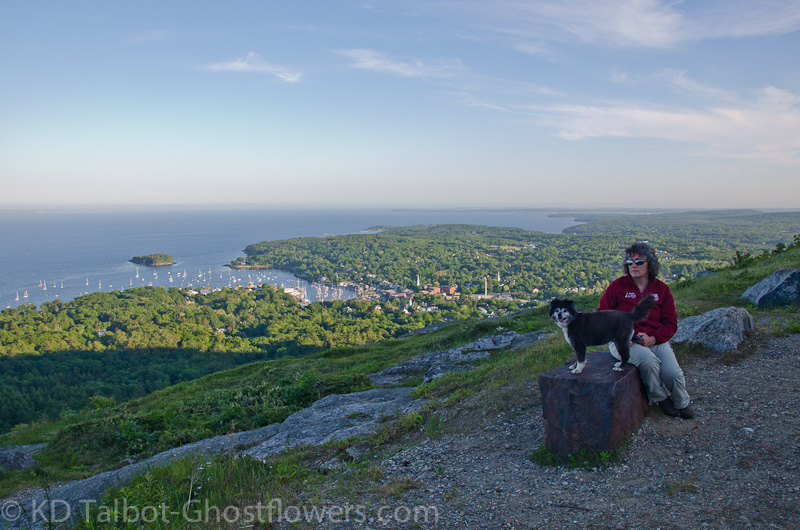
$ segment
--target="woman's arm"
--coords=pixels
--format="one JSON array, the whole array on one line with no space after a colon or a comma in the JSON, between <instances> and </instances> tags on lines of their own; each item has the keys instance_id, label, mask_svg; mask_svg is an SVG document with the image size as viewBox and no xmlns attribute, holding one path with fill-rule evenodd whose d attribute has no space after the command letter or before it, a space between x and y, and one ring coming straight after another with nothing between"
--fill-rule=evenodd
<instances>
[{"instance_id":1,"label":"woman's arm","mask_svg":"<svg viewBox=\"0 0 800 530\"><path fill-rule=\"evenodd\" d=\"M613 292L615 290L613 284L608 286L601 297L597 311L601 310L616 309L617 305L616 297Z\"/></svg>"},{"instance_id":2,"label":"woman's arm","mask_svg":"<svg viewBox=\"0 0 800 530\"><path fill-rule=\"evenodd\" d=\"M664 343L670 340L677 330L678 319L673 295L667 286L661 294L661 311L660 320L661 326L653 331L653 336L658 344Z\"/></svg>"}]
</instances>

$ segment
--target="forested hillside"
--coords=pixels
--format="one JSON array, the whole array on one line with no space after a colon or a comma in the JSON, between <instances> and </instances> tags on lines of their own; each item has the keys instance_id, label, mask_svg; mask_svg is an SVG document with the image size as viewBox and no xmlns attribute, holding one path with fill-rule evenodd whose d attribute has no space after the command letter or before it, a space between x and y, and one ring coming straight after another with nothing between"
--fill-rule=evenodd
<instances>
[{"instance_id":1,"label":"forested hillside","mask_svg":"<svg viewBox=\"0 0 800 530\"><path fill-rule=\"evenodd\" d=\"M422 311L401 301L383 301L377 311L375 302L358 300L324 302L302 307L295 298L266 284L255 291L227 289L202 295L179 289L141 288L86 295L66 303L59 301L44 304L38 309L31 304L0 311L0 433L19 423L57 417L63 410L84 408L94 395L124 401L197 377L250 362L287 355L303 355L336 346L376 342L444 320L483 317L476 301L448 302L440 297L425 297L438 303L436 311ZM480 303L492 313L518 309L515 303L488 300Z\"/></svg>"},{"instance_id":2,"label":"forested hillside","mask_svg":"<svg viewBox=\"0 0 800 530\"><path fill-rule=\"evenodd\" d=\"M662 255L662 273L666 279L691 278L699 271L724 265L735 259L735 250L754 251L772 248L777 241L790 242L793 234L800 231L800 214L730 213L608 216L570 230L570 234L548 234L519 229L463 225L396 227L375 227L375 232L322 238L300 238L251 244L245 250L247 257L236 263L286 268L311 279L354 282L367 284L383 281L417 291L417 277L423 285L459 285L461 292L481 293L487 280L489 292L508 292L519 298L545 300L576 288L599 293L619 274L621 250L636 240L649 240ZM772 228L773 220L780 223Z\"/></svg>"}]
</instances>

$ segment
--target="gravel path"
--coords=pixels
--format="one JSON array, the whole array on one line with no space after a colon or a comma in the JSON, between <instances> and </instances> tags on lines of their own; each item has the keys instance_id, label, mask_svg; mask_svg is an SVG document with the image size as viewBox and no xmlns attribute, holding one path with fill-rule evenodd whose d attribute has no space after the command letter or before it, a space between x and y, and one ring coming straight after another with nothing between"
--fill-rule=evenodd
<instances>
[{"instance_id":1,"label":"gravel path","mask_svg":"<svg viewBox=\"0 0 800 530\"><path fill-rule=\"evenodd\" d=\"M728 366L718 357L694 359L683 364L697 417L692 420L665 417L654 406L624 453L622 461L600 469L541 468L527 458L543 443L544 433L540 407L518 404L509 412L484 419L484 426L464 433L446 435L437 440L427 439L381 462L383 485L408 484L400 496L376 494L373 487L359 497L344 499L351 504L368 506L363 512L374 518L378 506L390 506L382 512L395 520L323 523L317 528L403 528L480 529L484 528L547 529L601 528L606 529L800 529L800 422L797 413L800 402L800 378L795 367L800 349L800 335L764 338L754 354ZM423 510L417 507L431 507L425 522Z\"/></svg>"}]
</instances>

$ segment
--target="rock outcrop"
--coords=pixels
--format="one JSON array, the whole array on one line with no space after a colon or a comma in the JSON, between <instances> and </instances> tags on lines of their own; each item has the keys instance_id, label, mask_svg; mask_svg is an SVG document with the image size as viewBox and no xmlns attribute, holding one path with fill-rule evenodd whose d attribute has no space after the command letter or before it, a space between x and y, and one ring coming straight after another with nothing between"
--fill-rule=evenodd
<instances>
[{"instance_id":1,"label":"rock outcrop","mask_svg":"<svg viewBox=\"0 0 800 530\"><path fill-rule=\"evenodd\" d=\"M469 344L447 350L432 352L418 356L408 361L396 365L369 376L372 383L378 386L387 386L397 384L407 377L418 375L424 375L423 383L432 381L447 373L470 370L475 367L468 363L489 357L492 351L508 348L513 350L532 344L549 333L544 331L536 331L520 335L515 332L511 331L498 335L481 338Z\"/></svg>"},{"instance_id":2,"label":"rock outcrop","mask_svg":"<svg viewBox=\"0 0 800 530\"><path fill-rule=\"evenodd\" d=\"M0 471L13 471L27 469L39 463L35 459L25 452L17 450L4 450L0 452Z\"/></svg>"},{"instance_id":3,"label":"rock outcrop","mask_svg":"<svg viewBox=\"0 0 800 530\"><path fill-rule=\"evenodd\" d=\"M45 442L40 444L6 446L0 448L0 471L10 471L27 469L34 466L39 463L31 456L47 447Z\"/></svg>"},{"instance_id":4,"label":"rock outcrop","mask_svg":"<svg viewBox=\"0 0 800 530\"><path fill-rule=\"evenodd\" d=\"M759 307L788 304L795 304L800 303L800 270L784 269L780 269L745 291L742 297L754 303Z\"/></svg>"},{"instance_id":5,"label":"rock outcrop","mask_svg":"<svg viewBox=\"0 0 800 530\"><path fill-rule=\"evenodd\" d=\"M383 418L404 413L421 407L422 401L413 397L412 393L415 387L403 387L399 388L381 388L348 394L339 394L326 396L307 408L292 415L279 425L274 435L243 453L262 461L269 456L285 449L302 445L320 445L335 439L342 440L374 434Z\"/></svg>"},{"instance_id":6,"label":"rock outcrop","mask_svg":"<svg viewBox=\"0 0 800 530\"><path fill-rule=\"evenodd\" d=\"M742 308L729 307L715 309L702 315L686 318L679 323L677 332L670 341L674 343L693 343L715 352L721 352L737 350L739 346L744 339L746 334L754 328L754 320L748 311Z\"/></svg>"}]
</instances>

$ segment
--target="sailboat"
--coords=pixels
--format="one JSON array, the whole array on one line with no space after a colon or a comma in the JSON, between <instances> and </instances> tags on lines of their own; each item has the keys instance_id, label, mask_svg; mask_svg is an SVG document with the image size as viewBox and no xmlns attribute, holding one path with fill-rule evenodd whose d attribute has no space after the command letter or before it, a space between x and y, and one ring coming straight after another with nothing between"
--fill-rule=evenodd
<instances>
[{"instance_id":1,"label":"sailboat","mask_svg":"<svg viewBox=\"0 0 800 530\"><path fill-rule=\"evenodd\" d=\"M87 276L86 282L86 286L90 285L89 284L89 280Z\"/></svg>"},{"instance_id":2,"label":"sailboat","mask_svg":"<svg viewBox=\"0 0 800 530\"><path fill-rule=\"evenodd\" d=\"M19 294L17 290L16 294L15 301L19 301L20 297L19 299Z\"/></svg>"},{"instance_id":3,"label":"sailboat","mask_svg":"<svg viewBox=\"0 0 800 530\"><path fill-rule=\"evenodd\" d=\"M23 298L28 298L29 294L28 296L28 292L26 289L24 292Z\"/></svg>"},{"instance_id":4,"label":"sailboat","mask_svg":"<svg viewBox=\"0 0 800 530\"><path fill-rule=\"evenodd\" d=\"M47 290L47 286L46 282L43 282L43 291L46 291Z\"/></svg>"},{"instance_id":5,"label":"sailboat","mask_svg":"<svg viewBox=\"0 0 800 530\"><path fill-rule=\"evenodd\" d=\"M100 280L98 283L98 289L101 290L102 290L102 283Z\"/></svg>"}]
</instances>

